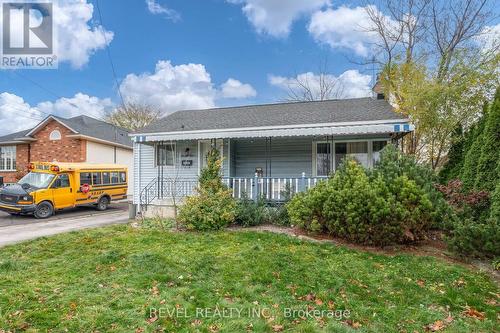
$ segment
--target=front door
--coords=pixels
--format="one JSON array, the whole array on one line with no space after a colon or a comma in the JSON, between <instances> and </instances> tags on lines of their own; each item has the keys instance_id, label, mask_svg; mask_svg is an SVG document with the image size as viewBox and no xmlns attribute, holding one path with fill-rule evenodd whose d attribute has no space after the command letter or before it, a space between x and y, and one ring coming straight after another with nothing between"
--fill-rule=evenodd
<instances>
[{"instance_id":1,"label":"front door","mask_svg":"<svg viewBox=\"0 0 500 333\"><path fill-rule=\"evenodd\" d=\"M200 171L207 166L207 155L210 150L212 146L212 142L209 140L202 140L204 141L199 141L199 169ZM223 141L221 140L217 140L216 145L217 149L218 149L221 156L222 158L223 154Z\"/></svg>"},{"instance_id":2,"label":"front door","mask_svg":"<svg viewBox=\"0 0 500 333\"><path fill-rule=\"evenodd\" d=\"M72 175L67 173L59 174L51 187L55 209L59 209L74 206L75 198L75 194L72 187L73 179Z\"/></svg>"}]
</instances>

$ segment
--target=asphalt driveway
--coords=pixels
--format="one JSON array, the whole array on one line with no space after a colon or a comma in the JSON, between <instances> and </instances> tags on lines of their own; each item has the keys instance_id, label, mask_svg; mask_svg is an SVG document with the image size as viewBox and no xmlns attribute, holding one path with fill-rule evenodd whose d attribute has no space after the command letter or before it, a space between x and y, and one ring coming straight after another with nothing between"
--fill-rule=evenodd
<instances>
[{"instance_id":1,"label":"asphalt driveway","mask_svg":"<svg viewBox=\"0 0 500 333\"><path fill-rule=\"evenodd\" d=\"M90 206L83 206L56 212L56 214L50 218L43 220L38 220L31 216L11 216L10 214L0 211L0 228L8 226L19 225L35 224L37 223L63 219L76 218L85 216L103 214L111 212L128 211L128 202L117 202L110 205L107 211L101 212L97 211L94 207Z\"/></svg>"},{"instance_id":2,"label":"asphalt driveway","mask_svg":"<svg viewBox=\"0 0 500 333\"><path fill-rule=\"evenodd\" d=\"M80 207L59 212L54 216L45 220L38 220L31 216L13 216L0 212L0 247L10 244L46 236L88 228L93 228L112 224L125 223L129 222L128 215L128 203L115 203L110 205L109 209L103 212L96 211L94 207Z\"/></svg>"}]
</instances>

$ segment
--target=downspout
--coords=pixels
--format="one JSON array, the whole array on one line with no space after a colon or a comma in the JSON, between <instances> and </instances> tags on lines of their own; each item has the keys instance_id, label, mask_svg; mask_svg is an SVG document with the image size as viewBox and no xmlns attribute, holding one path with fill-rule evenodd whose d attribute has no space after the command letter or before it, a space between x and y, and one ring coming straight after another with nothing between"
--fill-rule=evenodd
<instances>
[{"instance_id":1,"label":"downspout","mask_svg":"<svg viewBox=\"0 0 500 333\"><path fill-rule=\"evenodd\" d=\"M137 203L138 207L137 211L141 213L142 213L141 208L140 202L141 200L140 198L142 186L141 185L141 161L142 154L141 149L141 144L137 144L138 149L138 155L139 153L138 160L137 170L138 174L138 188L134 190L137 191L138 191L139 197L139 203Z\"/></svg>"}]
</instances>

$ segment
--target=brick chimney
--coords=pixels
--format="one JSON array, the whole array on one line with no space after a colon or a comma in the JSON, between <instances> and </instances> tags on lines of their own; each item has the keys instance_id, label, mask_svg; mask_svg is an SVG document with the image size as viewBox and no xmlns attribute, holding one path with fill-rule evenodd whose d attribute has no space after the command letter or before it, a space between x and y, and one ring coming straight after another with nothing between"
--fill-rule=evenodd
<instances>
[{"instance_id":1,"label":"brick chimney","mask_svg":"<svg viewBox=\"0 0 500 333\"><path fill-rule=\"evenodd\" d=\"M378 100L382 100L385 98L384 91L383 87L380 81L380 75L377 75L376 83L375 84L372 89L372 90L374 93L374 97Z\"/></svg>"}]
</instances>

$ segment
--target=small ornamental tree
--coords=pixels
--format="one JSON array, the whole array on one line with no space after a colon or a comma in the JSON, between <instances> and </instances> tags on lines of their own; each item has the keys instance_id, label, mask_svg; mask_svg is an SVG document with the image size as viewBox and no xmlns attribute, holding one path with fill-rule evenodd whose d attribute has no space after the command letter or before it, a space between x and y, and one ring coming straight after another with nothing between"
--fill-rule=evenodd
<instances>
[{"instance_id":1,"label":"small ornamental tree","mask_svg":"<svg viewBox=\"0 0 500 333\"><path fill-rule=\"evenodd\" d=\"M199 178L199 186L197 189L198 194L186 198L184 205L180 208L179 217L180 222L189 229L201 231L218 230L222 229L235 221L236 203L232 196L232 194L222 182L221 170L222 168L222 160L217 149L213 148L207 155L207 165L201 172Z\"/></svg>"}]
</instances>

